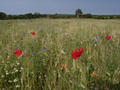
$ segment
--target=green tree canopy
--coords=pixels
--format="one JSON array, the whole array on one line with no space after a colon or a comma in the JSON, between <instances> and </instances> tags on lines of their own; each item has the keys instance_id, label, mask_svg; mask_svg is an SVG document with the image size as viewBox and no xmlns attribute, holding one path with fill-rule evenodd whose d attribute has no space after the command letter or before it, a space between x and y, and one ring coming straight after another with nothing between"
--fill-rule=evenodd
<instances>
[{"instance_id":1,"label":"green tree canopy","mask_svg":"<svg viewBox=\"0 0 120 90\"><path fill-rule=\"evenodd\" d=\"M7 18L7 16L4 12L0 12L0 19L3 20Z\"/></svg>"},{"instance_id":2,"label":"green tree canopy","mask_svg":"<svg viewBox=\"0 0 120 90\"><path fill-rule=\"evenodd\" d=\"M77 17L78 17L83 14L82 10L81 9L77 9L75 13Z\"/></svg>"}]
</instances>

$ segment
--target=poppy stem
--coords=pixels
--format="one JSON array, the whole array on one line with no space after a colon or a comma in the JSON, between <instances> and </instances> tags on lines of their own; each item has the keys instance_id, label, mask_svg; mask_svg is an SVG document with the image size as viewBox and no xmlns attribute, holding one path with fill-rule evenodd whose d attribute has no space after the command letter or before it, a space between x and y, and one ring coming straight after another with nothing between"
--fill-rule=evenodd
<instances>
[{"instance_id":1,"label":"poppy stem","mask_svg":"<svg viewBox=\"0 0 120 90\"><path fill-rule=\"evenodd\" d=\"M76 60L73 60L73 68L72 66L73 71L76 71Z\"/></svg>"}]
</instances>

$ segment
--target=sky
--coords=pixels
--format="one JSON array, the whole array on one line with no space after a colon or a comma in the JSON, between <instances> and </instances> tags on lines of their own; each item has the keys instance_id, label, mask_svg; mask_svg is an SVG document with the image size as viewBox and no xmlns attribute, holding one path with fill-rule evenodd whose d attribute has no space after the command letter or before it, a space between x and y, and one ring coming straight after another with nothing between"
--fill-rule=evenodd
<instances>
[{"instance_id":1,"label":"sky","mask_svg":"<svg viewBox=\"0 0 120 90\"><path fill-rule=\"evenodd\" d=\"M82 10L84 14L89 13L96 15L120 15L120 0L0 0L0 12L5 12L7 14L18 14L33 13L37 12L41 14L53 14L57 13L62 14L75 14L75 10L79 8L82 9Z\"/></svg>"}]
</instances>

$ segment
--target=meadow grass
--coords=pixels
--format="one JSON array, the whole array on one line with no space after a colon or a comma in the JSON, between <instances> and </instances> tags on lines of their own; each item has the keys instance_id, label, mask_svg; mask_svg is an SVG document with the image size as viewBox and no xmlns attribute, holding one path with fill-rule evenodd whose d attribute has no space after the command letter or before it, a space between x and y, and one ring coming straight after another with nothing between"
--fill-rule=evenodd
<instances>
[{"instance_id":1,"label":"meadow grass","mask_svg":"<svg viewBox=\"0 0 120 90\"><path fill-rule=\"evenodd\" d=\"M108 20L86 19L31 19L33 20L0 20L0 90L11 90L120 90L120 32L120 20ZM74 60L71 55L73 48L83 48L84 50L78 60ZM22 50L22 55L19 57L17 57L13 54L17 47ZM105 37L110 34L112 38L110 40L106 40ZM31 36L31 32L36 32L35 36ZM97 76L92 76L93 71ZM12 21L12 24L8 24L8 21ZM60 67L64 63L65 68Z\"/></svg>"}]
</instances>

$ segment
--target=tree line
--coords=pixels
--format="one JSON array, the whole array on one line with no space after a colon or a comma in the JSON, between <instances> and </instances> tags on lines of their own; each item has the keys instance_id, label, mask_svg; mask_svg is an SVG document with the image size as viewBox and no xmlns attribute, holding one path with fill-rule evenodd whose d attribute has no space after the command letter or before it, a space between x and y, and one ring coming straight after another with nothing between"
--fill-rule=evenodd
<instances>
[{"instance_id":1,"label":"tree line","mask_svg":"<svg viewBox=\"0 0 120 90\"><path fill-rule=\"evenodd\" d=\"M33 13L35 14L29 13L18 15L7 15L6 13L2 12L0 12L0 20L15 19L27 19L42 18L54 18L52 19L61 18L88 18L103 19L120 19L120 15L93 15L89 13L87 14L83 14L82 10L81 9L77 9L75 12L75 14L56 14L58 13L54 14L47 14Z\"/></svg>"}]
</instances>

